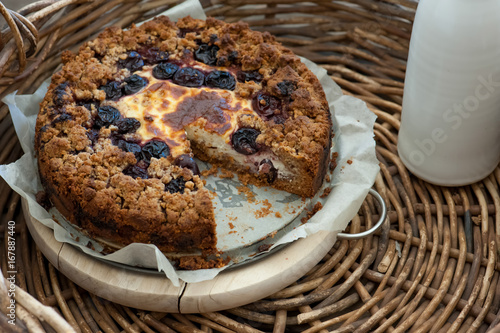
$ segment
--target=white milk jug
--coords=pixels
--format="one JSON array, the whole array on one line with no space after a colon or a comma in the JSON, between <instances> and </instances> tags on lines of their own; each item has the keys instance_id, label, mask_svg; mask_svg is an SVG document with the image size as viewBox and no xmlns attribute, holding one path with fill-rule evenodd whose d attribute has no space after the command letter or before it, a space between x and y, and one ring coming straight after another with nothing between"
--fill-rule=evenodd
<instances>
[{"instance_id":1,"label":"white milk jug","mask_svg":"<svg viewBox=\"0 0 500 333\"><path fill-rule=\"evenodd\" d=\"M411 38L404 90L402 118L398 142L398 150L400 157L409 170L418 177L435 184L449 186L459 186L476 182L489 175L496 167L500 161L500 0L421 0L418 7Z\"/></svg>"}]
</instances>

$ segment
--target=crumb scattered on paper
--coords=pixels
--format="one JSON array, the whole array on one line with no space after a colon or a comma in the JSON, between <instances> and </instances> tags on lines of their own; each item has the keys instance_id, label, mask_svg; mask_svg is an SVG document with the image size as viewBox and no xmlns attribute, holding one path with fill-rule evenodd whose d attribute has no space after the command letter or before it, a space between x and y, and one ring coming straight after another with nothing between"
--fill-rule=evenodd
<instances>
[{"instance_id":1,"label":"crumb scattered on paper","mask_svg":"<svg viewBox=\"0 0 500 333\"><path fill-rule=\"evenodd\" d=\"M255 194L248 186L244 185L236 187L238 191L238 194L244 194L248 202L255 202Z\"/></svg>"},{"instance_id":2,"label":"crumb scattered on paper","mask_svg":"<svg viewBox=\"0 0 500 333\"><path fill-rule=\"evenodd\" d=\"M265 206L264 207L260 209L255 211L255 216L256 218L260 218L265 217L273 213L272 209L271 211L272 205L267 199L264 200L259 203L261 203Z\"/></svg>"},{"instance_id":3,"label":"crumb scattered on paper","mask_svg":"<svg viewBox=\"0 0 500 333\"><path fill-rule=\"evenodd\" d=\"M324 198L328 196L332 190L332 187L326 187L323 192L320 196L320 198Z\"/></svg>"},{"instance_id":4,"label":"crumb scattered on paper","mask_svg":"<svg viewBox=\"0 0 500 333\"><path fill-rule=\"evenodd\" d=\"M320 202L317 202L314 206L312 210L308 211L306 217L303 217L301 220L301 221L303 224L305 223L320 210L324 207L323 206Z\"/></svg>"},{"instance_id":5,"label":"crumb scattered on paper","mask_svg":"<svg viewBox=\"0 0 500 333\"><path fill-rule=\"evenodd\" d=\"M285 208L283 210L284 213L289 214L295 214L297 213L295 207L291 206L287 203L286 205L285 203Z\"/></svg>"},{"instance_id":6,"label":"crumb scattered on paper","mask_svg":"<svg viewBox=\"0 0 500 333\"><path fill-rule=\"evenodd\" d=\"M337 164L336 160L338 156L338 152L333 152L331 156L330 169L331 173L336 168Z\"/></svg>"},{"instance_id":7,"label":"crumb scattered on paper","mask_svg":"<svg viewBox=\"0 0 500 333\"><path fill-rule=\"evenodd\" d=\"M205 177L209 177L208 176L217 174L218 170L218 167L214 165L212 165L210 169L204 170L201 171L200 174Z\"/></svg>"},{"instance_id":8,"label":"crumb scattered on paper","mask_svg":"<svg viewBox=\"0 0 500 333\"><path fill-rule=\"evenodd\" d=\"M259 253L262 252L268 251L272 246L274 244L264 244L260 246L259 245L258 251Z\"/></svg>"},{"instance_id":9,"label":"crumb scattered on paper","mask_svg":"<svg viewBox=\"0 0 500 333\"><path fill-rule=\"evenodd\" d=\"M234 177L234 173L231 171L225 169L221 169L220 173L219 173L218 177L222 179L227 178L229 179Z\"/></svg>"}]
</instances>

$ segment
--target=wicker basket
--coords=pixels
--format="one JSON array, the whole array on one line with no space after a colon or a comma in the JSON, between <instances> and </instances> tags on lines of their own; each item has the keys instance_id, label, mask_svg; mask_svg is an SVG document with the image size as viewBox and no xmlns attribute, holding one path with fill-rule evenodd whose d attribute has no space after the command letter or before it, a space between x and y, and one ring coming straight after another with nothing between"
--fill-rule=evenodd
<instances>
[{"instance_id":1,"label":"wicker basket","mask_svg":"<svg viewBox=\"0 0 500 333\"><path fill-rule=\"evenodd\" d=\"M15 277L16 325L9 325L9 279L0 284L0 331L68 332L73 329L78 332L328 332L484 332L500 323L500 262L497 258L500 230L500 168L481 182L466 187L444 188L428 184L412 176L398 158L396 147L401 111L405 67L413 18L417 3L410 0L359 0L302 2L294 0L214 0L202 2L207 14L231 22L244 19L253 29L269 31L296 53L322 65L347 94L362 99L378 117L374 130L381 170L374 185L388 206L388 220L377 235L355 241L339 241L318 265L293 284L260 301L226 311L188 315L151 312L119 305L100 298L78 287L51 265L33 242L25 226L19 196L1 180L0 185L1 233L0 268L8 278L10 220L16 222L16 257L17 273ZM0 48L0 98L17 89L21 93L30 93L58 67L61 49L76 49L84 41L92 38L106 26L113 25L124 27L135 21L151 17L176 4L176 0L96 0L44 0L32 4L15 13L0 5L0 10L8 24L1 33ZM22 155L7 107L2 104L0 111L0 164L11 163ZM367 228L377 220L377 208L369 196L351 222L350 230L354 232Z\"/></svg>"}]
</instances>

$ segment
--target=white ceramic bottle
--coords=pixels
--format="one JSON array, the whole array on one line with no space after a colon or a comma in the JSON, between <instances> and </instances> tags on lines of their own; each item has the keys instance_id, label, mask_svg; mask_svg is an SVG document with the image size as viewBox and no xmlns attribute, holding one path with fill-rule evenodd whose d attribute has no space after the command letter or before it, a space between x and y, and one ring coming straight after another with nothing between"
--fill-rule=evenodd
<instances>
[{"instance_id":1,"label":"white ceramic bottle","mask_svg":"<svg viewBox=\"0 0 500 333\"><path fill-rule=\"evenodd\" d=\"M466 185L480 180L489 175L496 167L500 161L500 0L420 0L415 19L411 38L404 90L402 118L398 142L398 150L400 157L410 171L422 179L439 185L452 186Z\"/></svg>"}]
</instances>

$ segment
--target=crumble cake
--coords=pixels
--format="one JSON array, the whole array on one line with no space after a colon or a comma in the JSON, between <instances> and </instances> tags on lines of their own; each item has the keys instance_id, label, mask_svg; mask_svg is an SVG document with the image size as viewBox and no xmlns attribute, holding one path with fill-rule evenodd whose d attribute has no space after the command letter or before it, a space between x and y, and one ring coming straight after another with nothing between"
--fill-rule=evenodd
<instances>
[{"instance_id":1,"label":"crumble cake","mask_svg":"<svg viewBox=\"0 0 500 333\"><path fill-rule=\"evenodd\" d=\"M49 200L70 222L80 227L92 237L99 237L124 245L135 242L155 244L161 251L168 253L201 251L204 255L217 253L217 241L211 192L206 189L194 157L235 172L243 182L263 186L269 186L305 197L313 197L322 184L329 163L331 136L331 119L328 104L319 81L293 53L279 44L270 34L253 31L244 23L229 24L215 19L199 20L186 17L175 23L162 15L140 26L124 30L114 27L108 28L94 40L84 44L76 54L66 51L62 54L63 66L53 77L37 118L35 143L41 180Z\"/></svg>"}]
</instances>

